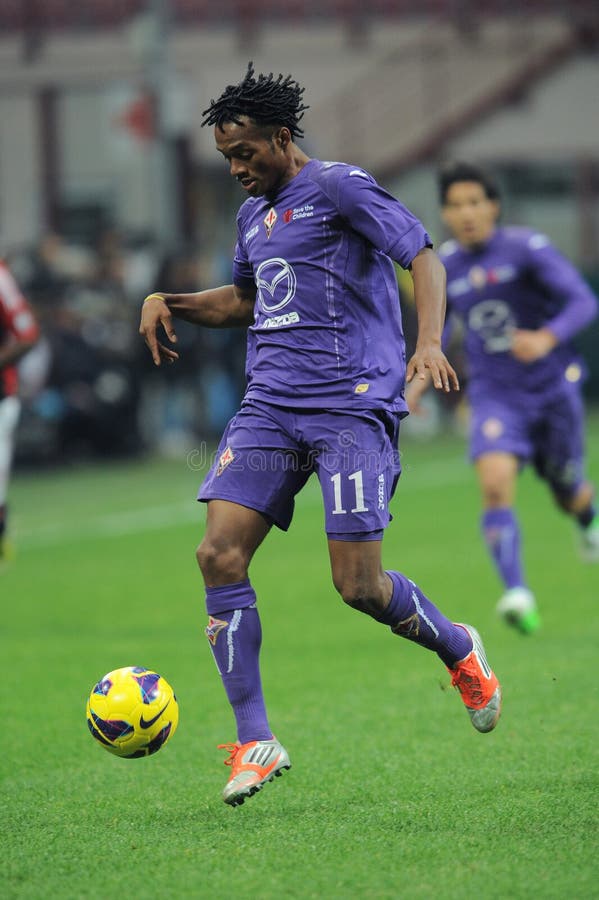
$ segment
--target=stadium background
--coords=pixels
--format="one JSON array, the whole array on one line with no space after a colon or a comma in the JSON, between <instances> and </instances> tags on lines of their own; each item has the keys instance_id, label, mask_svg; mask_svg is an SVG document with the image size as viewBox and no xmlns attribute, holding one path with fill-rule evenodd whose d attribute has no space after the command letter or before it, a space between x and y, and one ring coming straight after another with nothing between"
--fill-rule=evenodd
<instances>
[{"instance_id":1,"label":"stadium background","mask_svg":"<svg viewBox=\"0 0 599 900\"><path fill-rule=\"evenodd\" d=\"M201 109L229 83L240 79L251 57L259 70L290 72L306 87L305 150L321 158L339 158L365 166L422 218L438 243L443 236L436 206L435 165L455 156L492 165L501 181L506 219L543 229L599 287L598 15L595 3L580 0L567 6L540 0L489 3L397 0L314 2L147 0L86 0L75 5L62 0L0 0L0 246L42 320L46 341L25 364L26 406L19 435L18 462L137 452L145 448L176 454L201 438L214 439L234 408L243 386L243 334L201 332L180 324L183 358L176 371L155 372L136 334L139 302L150 289L191 290L229 281L235 212L242 198L214 150L211 132L199 127ZM588 396L599 398L599 357L593 352L599 333L597 325L581 339L592 370ZM407 328L410 332L409 297L405 291Z\"/></svg>"}]
</instances>

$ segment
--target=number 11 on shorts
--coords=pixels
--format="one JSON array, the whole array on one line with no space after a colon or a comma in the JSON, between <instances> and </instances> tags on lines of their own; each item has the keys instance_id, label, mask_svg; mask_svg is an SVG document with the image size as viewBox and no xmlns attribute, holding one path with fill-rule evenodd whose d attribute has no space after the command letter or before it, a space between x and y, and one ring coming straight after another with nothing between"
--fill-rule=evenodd
<instances>
[{"instance_id":1,"label":"number 11 on shorts","mask_svg":"<svg viewBox=\"0 0 599 900\"><path fill-rule=\"evenodd\" d=\"M348 476L348 480L354 482L355 498L355 507L351 509L351 513L358 513L367 512L368 508L364 503L363 475L362 470L358 471ZM339 472L330 477L334 488L334 507L332 511L333 515L346 514L347 510L342 507L342 494L341 490L342 474Z\"/></svg>"}]
</instances>

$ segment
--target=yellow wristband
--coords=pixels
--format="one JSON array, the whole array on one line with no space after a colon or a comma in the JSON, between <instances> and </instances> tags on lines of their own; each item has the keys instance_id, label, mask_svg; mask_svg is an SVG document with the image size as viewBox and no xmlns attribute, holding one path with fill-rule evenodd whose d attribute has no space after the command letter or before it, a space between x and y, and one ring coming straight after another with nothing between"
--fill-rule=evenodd
<instances>
[{"instance_id":1,"label":"yellow wristband","mask_svg":"<svg viewBox=\"0 0 599 900\"><path fill-rule=\"evenodd\" d=\"M159 299L163 301L164 301L164 297L157 293L153 293L144 298L144 303L152 299Z\"/></svg>"}]
</instances>

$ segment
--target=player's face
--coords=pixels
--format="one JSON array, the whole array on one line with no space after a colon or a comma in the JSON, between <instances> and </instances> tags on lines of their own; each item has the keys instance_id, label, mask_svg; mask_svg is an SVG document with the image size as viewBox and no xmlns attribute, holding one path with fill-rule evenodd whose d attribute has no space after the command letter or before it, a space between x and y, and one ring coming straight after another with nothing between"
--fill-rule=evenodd
<instances>
[{"instance_id":1,"label":"player's face","mask_svg":"<svg viewBox=\"0 0 599 900\"><path fill-rule=\"evenodd\" d=\"M470 246L483 243L489 239L493 232L499 212L499 204L495 201L488 198L483 186L477 182L469 182L465 181L452 184L447 191L442 211L443 220L459 243L466 246Z\"/></svg>"},{"instance_id":2,"label":"player's face","mask_svg":"<svg viewBox=\"0 0 599 900\"><path fill-rule=\"evenodd\" d=\"M225 123L223 128L215 127L215 139L217 149L229 164L231 175L236 178L243 188L251 196L257 196L273 194L289 180L289 160L286 151L292 138L287 128L282 128L274 131L259 127L246 117L242 117L243 124Z\"/></svg>"}]
</instances>

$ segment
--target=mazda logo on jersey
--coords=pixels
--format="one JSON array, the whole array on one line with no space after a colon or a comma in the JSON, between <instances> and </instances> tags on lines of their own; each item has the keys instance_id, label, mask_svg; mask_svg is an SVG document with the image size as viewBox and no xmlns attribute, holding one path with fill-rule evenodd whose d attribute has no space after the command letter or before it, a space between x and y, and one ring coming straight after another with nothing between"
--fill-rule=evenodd
<instances>
[{"instance_id":1,"label":"mazda logo on jersey","mask_svg":"<svg viewBox=\"0 0 599 900\"><path fill-rule=\"evenodd\" d=\"M468 316L468 325L480 338L484 344L485 352L491 353L508 352L511 346L513 330L516 326L516 322L509 306L506 302L499 299L489 299L474 305L470 310Z\"/></svg>"},{"instance_id":2,"label":"mazda logo on jersey","mask_svg":"<svg viewBox=\"0 0 599 900\"><path fill-rule=\"evenodd\" d=\"M260 305L265 312L272 312L280 309L289 303L295 295L297 282L295 272L289 263L284 258L272 258L262 262L257 269L255 277Z\"/></svg>"}]
</instances>

